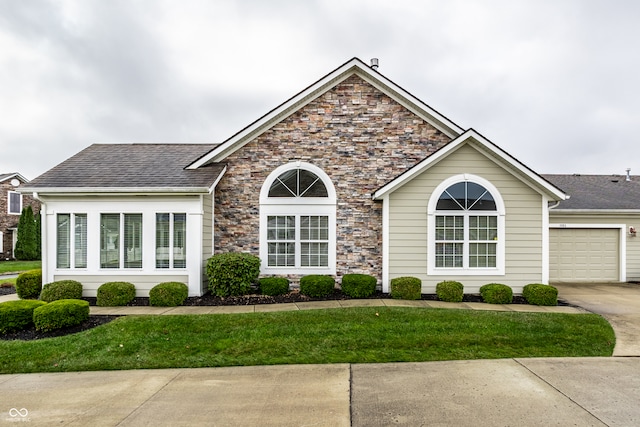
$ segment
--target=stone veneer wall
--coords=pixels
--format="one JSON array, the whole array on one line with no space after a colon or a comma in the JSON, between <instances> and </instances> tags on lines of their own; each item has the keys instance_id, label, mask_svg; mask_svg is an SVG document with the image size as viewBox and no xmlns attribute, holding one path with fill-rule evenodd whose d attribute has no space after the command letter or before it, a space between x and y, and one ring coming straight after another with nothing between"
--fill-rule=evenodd
<instances>
[{"instance_id":1,"label":"stone veneer wall","mask_svg":"<svg viewBox=\"0 0 640 427\"><path fill-rule=\"evenodd\" d=\"M371 199L373 192L448 142L451 139L357 76L352 76L273 127L224 160L228 166L227 172L216 189L215 252L241 251L259 254L259 194L264 181L273 170L281 165L298 160L313 164L324 170L331 179L337 191L337 274L356 273L370 274L381 280L382 254L382 205Z\"/></svg>"},{"instance_id":2,"label":"stone veneer wall","mask_svg":"<svg viewBox=\"0 0 640 427\"><path fill-rule=\"evenodd\" d=\"M2 244L3 251L0 252L0 260L11 259L13 258L12 238L13 233L7 229L17 227L21 215L8 215L8 191L16 191L16 187L11 186L10 179L0 183L0 232L2 232L3 246ZM34 212L34 215L39 214L40 208L40 203L28 195L22 195L22 207L25 208L30 204Z\"/></svg>"}]
</instances>

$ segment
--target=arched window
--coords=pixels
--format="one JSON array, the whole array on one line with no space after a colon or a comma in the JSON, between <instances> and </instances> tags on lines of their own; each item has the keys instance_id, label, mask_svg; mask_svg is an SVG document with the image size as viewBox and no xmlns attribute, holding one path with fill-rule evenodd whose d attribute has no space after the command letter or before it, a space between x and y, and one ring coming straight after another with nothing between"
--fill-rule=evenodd
<instances>
[{"instance_id":1,"label":"arched window","mask_svg":"<svg viewBox=\"0 0 640 427\"><path fill-rule=\"evenodd\" d=\"M475 176L465 175L451 178L442 183L434 192L429 204L429 274L504 274L504 205L497 189L487 181Z\"/></svg>"},{"instance_id":2,"label":"arched window","mask_svg":"<svg viewBox=\"0 0 640 427\"><path fill-rule=\"evenodd\" d=\"M335 274L335 235L336 199L334 187L327 175L320 169L308 163L294 162L280 167L273 171L263 184L260 201L261 214L260 249L263 273L276 274Z\"/></svg>"}]
</instances>

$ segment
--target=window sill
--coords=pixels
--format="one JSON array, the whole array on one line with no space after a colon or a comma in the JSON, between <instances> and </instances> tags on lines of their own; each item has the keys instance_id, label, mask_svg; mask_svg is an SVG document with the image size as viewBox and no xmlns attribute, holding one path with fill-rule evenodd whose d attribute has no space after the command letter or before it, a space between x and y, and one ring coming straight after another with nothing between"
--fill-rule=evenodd
<instances>
[{"instance_id":1,"label":"window sill","mask_svg":"<svg viewBox=\"0 0 640 427\"><path fill-rule=\"evenodd\" d=\"M488 276L492 275L501 276L505 275L504 268L436 268L432 268L427 271L428 276L444 276L448 275L471 276Z\"/></svg>"}]
</instances>

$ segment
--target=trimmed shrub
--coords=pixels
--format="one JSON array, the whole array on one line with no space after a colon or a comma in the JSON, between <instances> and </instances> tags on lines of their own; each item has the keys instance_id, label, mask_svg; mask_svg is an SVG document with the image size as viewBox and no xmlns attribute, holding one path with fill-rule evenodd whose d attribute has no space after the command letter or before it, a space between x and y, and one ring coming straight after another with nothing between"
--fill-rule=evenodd
<instances>
[{"instance_id":1,"label":"trimmed shrub","mask_svg":"<svg viewBox=\"0 0 640 427\"><path fill-rule=\"evenodd\" d=\"M463 284L457 281L442 281L436 285L436 293L439 300L447 302L462 302L464 294L464 289Z\"/></svg>"},{"instance_id":2,"label":"trimmed shrub","mask_svg":"<svg viewBox=\"0 0 640 427\"><path fill-rule=\"evenodd\" d=\"M83 288L80 282L73 280L61 280L44 285L39 298L43 301L50 302L63 299L81 299Z\"/></svg>"},{"instance_id":3,"label":"trimmed shrub","mask_svg":"<svg viewBox=\"0 0 640 427\"><path fill-rule=\"evenodd\" d=\"M33 321L37 331L48 331L73 326L80 324L89 318L89 313L90 309L87 301L75 299L62 299L44 305L35 309L33 313Z\"/></svg>"},{"instance_id":4,"label":"trimmed shrub","mask_svg":"<svg viewBox=\"0 0 640 427\"><path fill-rule=\"evenodd\" d=\"M33 325L33 313L36 308L47 304L46 302L37 300L14 300L0 303L0 334L8 333L25 329Z\"/></svg>"},{"instance_id":5,"label":"trimmed shrub","mask_svg":"<svg viewBox=\"0 0 640 427\"><path fill-rule=\"evenodd\" d=\"M391 297L395 299L415 300L420 299L422 282L419 278L409 276L393 278L390 283L391 293Z\"/></svg>"},{"instance_id":6,"label":"trimmed shrub","mask_svg":"<svg viewBox=\"0 0 640 427\"><path fill-rule=\"evenodd\" d=\"M346 274L342 277L341 286L342 292L349 297L358 298L365 298L371 296L376 291L377 279L372 276L364 274Z\"/></svg>"},{"instance_id":7,"label":"trimmed shrub","mask_svg":"<svg viewBox=\"0 0 640 427\"><path fill-rule=\"evenodd\" d=\"M329 295L334 292L335 286L335 280L332 276L322 275L309 275L301 278L300 281L300 293L312 297L324 297Z\"/></svg>"},{"instance_id":8,"label":"trimmed shrub","mask_svg":"<svg viewBox=\"0 0 640 427\"><path fill-rule=\"evenodd\" d=\"M553 306L557 305L557 300L558 292L556 288L550 285L538 284L528 284L523 289L523 296L529 304L544 306Z\"/></svg>"},{"instance_id":9,"label":"trimmed shrub","mask_svg":"<svg viewBox=\"0 0 640 427\"><path fill-rule=\"evenodd\" d=\"M249 293L252 285L258 277L260 272L260 258L256 256L246 253L224 253L222 254L217 254L208 259L206 269L208 277L209 287L213 295L222 297L231 296L244 295Z\"/></svg>"},{"instance_id":10,"label":"trimmed shrub","mask_svg":"<svg viewBox=\"0 0 640 427\"><path fill-rule=\"evenodd\" d=\"M513 302L513 293L512 289L508 286L503 284L494 283L490 284L486 284L480 288L480 293L484 302L491 304L509 304Z\"/></svg>"},{"instance_id":11,"label":"trimmed shrub","mask_svg":"<svg viewBox=\"0 0 640 427\"><path fill-rule=\"evenodd\" d=\"M41 268L24 272L19 275L16 281L16 285L15 286L17 295L21 299L38 299L39 296L42 289L42 275Z\"/></svg>"},{"instance_id":12,"label":"trimmed shrub","mask_svg":"<svg viewBox=\"0 0 640 427\"><path fill-rule=\"evenodd\" d=\"M14 257L19 260L39 260L38 244L39 232L35 229L39 225L36 220L31 206L25 206L22 210L18 225L16 247L15 245Z\"/></svg>"},{"instance_id":13,"label":"trimmed shrub","mask_svg":"<svg viewBox=\"0 0 640 427\"><path fill-rule=\"evenodd\" d=\"M149 304L152 306L162 306L169 307L182 305L188 296L188 288L186 284L179 282L163 282L153 287L149 292Z\"/></svg>"},{"instance_id":14,"label":"trimmed shrub","mask_svg":"<svg viewBox=\"0 0 640 427\"><path fill-rule=\"evenodd\" d=\"M282 295L289 292L289 288L290 282L287 278L279 277L267 277L259 279L259 286L262 294L272 296Z\"/></svg>"},{"instance_id":15,"label":"trimmed shrub","mask_svg":"<svg viewBox=\"0 0 640 427\"><path fill-rule=\"evenodd\" d=\"M123 306L132 301L135 297L135 287L133 284L126 282L107 282L100 286L97 291L97 300L96 304L99 306Z\"/></svg>"}]
</instances>

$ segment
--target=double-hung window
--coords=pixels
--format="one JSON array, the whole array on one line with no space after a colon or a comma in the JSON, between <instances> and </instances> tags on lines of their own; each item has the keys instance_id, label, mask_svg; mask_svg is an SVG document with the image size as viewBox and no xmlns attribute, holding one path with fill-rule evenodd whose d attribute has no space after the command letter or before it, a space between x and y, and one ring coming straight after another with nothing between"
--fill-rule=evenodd
<instances>
[{"instance_id":1,"label":"double-hung window","mask_svg":"<svg viewBox=\"0 0 640 427\"><path fill-rule=\"evenodd\" d=\"M504 274L504 208L495 188L491 191L486 188L490 183L482 184L468 180L464 180L446 186L445 190L436 192L438 198L429 205L435 204L435 209L431 211L429 217L431 241L430 245L429 274L447 274L457 272L461 274Z\"/></svg>"},{"instance_id":2,"label":"double-hung window","mask_svg":"<svg viewBox=\"0 0 640 427\"><path fill-rule=\"evenodd\" d=\"M8 214L20 215L22 210L22 194L12 191L8 191Z\"/></svg>"},{"instance_id":3,"label":"double-hung window","mask_svg":"<svg viewBox=\"0 0 640 427\"><path fill-rule=\"evenodd\" d=\"M156 213L156 268L186 268L186 213Z\"/></svg>"},{"instance_id":4,"label":"double-hung window","mask_svg":"<svg viewBox=\"0 0 640 427\"><path fill-rule=\"evenodd\" d=\"M275 274L335 274L335 190L325 173L315 166L296 162L276 169L266 180L261 193L261 219L260 250L263 272Z\"/></svg>"},{"instance_id":5,"label":"double-hung window","mask_svg":"<svg viewBox=\"0 0 640 427\"><path fill-rule=\"evenodd\" d=\"M103 213L100 217L100 267L107 269L130 268L142 268L142 214L134 213L130 214L118 213Z\"/></svg>"},{"instance_id":6,"label":"double-hung window","mask_svg":"<svg viewBox=\"0 0 640 427\"><path fill-rule=\"evenodd\" d=\"M61 269L76 268L87 268L87 214L67 214L57 214L56 219L56 267Z\"/></svg>"}]
</instances>

